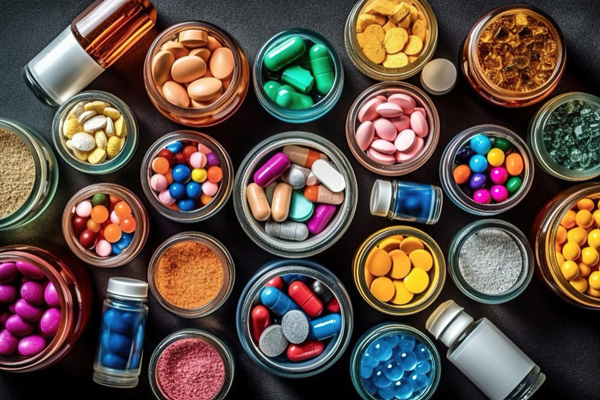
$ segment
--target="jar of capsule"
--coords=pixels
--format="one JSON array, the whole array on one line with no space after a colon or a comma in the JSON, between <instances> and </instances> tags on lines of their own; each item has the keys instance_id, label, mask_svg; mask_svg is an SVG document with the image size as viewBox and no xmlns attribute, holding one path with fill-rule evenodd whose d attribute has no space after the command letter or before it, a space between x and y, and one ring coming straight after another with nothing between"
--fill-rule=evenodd
<instances>
[{"instance_id":1,"label":"jar of capsule","mask_svg":"<svg viewBox=\"0 0 600 400\"><path fill-rule=\"evenodd\" d=\"M161 114L177 123L193 127L203 127L215 125L222 122L236 112L241 105L248 91L249 77L249 67L245 54L235 39L227 33L214 25L204 22L189 21L173 25L158 35L148 50L144 65L144 81L147 93L151 101Z\"/></svg>"},{"instance_id":2,"label":"jar of capsule","mask_svg":"<svg viewBox=\"0 0 600 400\"><path fill-rule=\"evenodd\" d=\"M562 34L556 23L545 12L527 5L520 4L499 7L483 15L474 25L464 41L462 52L462 72L473 89L486 100L499 106L515 108L528 106L543 100L556 88L564 72L566 63L566 44Z\"/></svg>"},{"instance_id":3,"label":"jar of capsule","mask_svg":"<svg viewBox=\"0 0 600 400\"><path fill-rule=\"evenodd\" d=\"M171 334L161 341L152 354L149 365L148 373L151 388L156 398L160 400L180 400L190 398L190 393L194 394L195 398L210 400L223 400L227 395L233 382L235 369L233 353L229 347L214 334L197 329L182 329Z\"/></svg>"},{"instance_id":4,"label":"jar of capsule","mask_svg":"<svg viewBox=\"0 0 600 400\"><path fill-rule=\"evenodd\" d=\"M214 215L225 205L231 194L233 181L233 164L226 150L213 138L203 133L186 130L179 130L165 135L151 146L144 157L140 174L143 191L151 205L164 216L177 222L190 223L202 221Z\"/></svg>"},{"instance_id":5,"label":"jar of capsule","mask_svg":"<svg viewBox=\"0 0 600 400\"><path fill-rule=\"evenodd\" d=\"M231 293L235 279L234 262L231 255L227 249L220 241L209 235L197 232L182 232L171 237L161 244L154 253L148 267L148 281L152 294L165 309L182 318L199 318L210 314L220 308L228 298Z\"/></svg>"},{"instance_id":6,"label":"jar of capsule","mask_svg":"<svg viewBox=\"0 0 600 400\"><path fill-rule=\"evenodd\" d=\"M529 127L528 144L532 150L538 165L547 173L557 178L569 181L582 181L598 177L600 173L600 164L597 160L597 150L600 146L600 136L597 131L597 125L600 120L600 98L586 93L578 92L571 92L559 95L550 100L541 107L531 120Z\"/></svg>"},{"instance_id":7,"label":"jar of capsule","mask_svg":"<svg viewBox=\"0 0 600 400\"><path fill-rule=\"evenodd\" d=\"M432 304L440 293L444 285L446 276L446 266L443 253L435 240L422 231L408 226L392 226L376 232L367 238L356 251L353 261L352 271L355 283L360 294L369 305L379 311L390 315L403 316L418 313Z\"/></svg>"},{"instance_id":8,"label":"jar of capsule","mask_svg":"<svg viewBox=\"0 0 600 400\"><path fill-rule=\"evenodd\" d=\"M534 241L534 252L538 275L557 295L571 304L584 308L600 310L600 273L598 269L598 249L600 249L600 211L598 211L598 202L600 198L600 183L594 182L571 187L552 199L539 211L532 229L532 237Z\"/></svg>"},{"instance_id":9,"label":"jar of capsule","mask_svg":"<svg viewBox=\"0 0 600 400\"><path fill-rule=\"evenodd\" d=\"M417 329L403 323L383 323L375 326L363 334L356 344L352 353L350 364L350 372L352 381L356 390L362 399L369 400L401 399L412 400L423 400L430 399L436 391L441 375L441 359L435 346L427 336Z\"/></svg>"},{"instance_id":10,"label":"jar of capsule","mask_svg":"<svg viewBox=\"0 0 600 400\"><path fill-rule=\"evenodd\" d=\"M111 268L123 265L131 261L139 254L146 242L149 232L150 222L142 201L130 190L120 185L109 183L98 183L85 187L73 195L66 205L62 217L62 232L68 246L77 257L88 264L103 268Z\"/></svg>"},{"instance_id":11,"label":"jar of capsule","mask_svg":"<svg viewBox=\"0 0 600 400\"><path fill-rule=\"evenodd\" d=\"M417 87L403 82L382 82L372 86L359 95L351 107L346 120L346 138L351 151L360 164L375 173L387 176L398 176L407 174L418 169L433 155L440 137L440 120L436 107L429 96Z\"/></svg>"},{"instance_id":12,"label":"jar of capsule","mask_svg":"<svg viewBox=\"0 0 600 400\"><path fill-rule=\"evenodd\" d=\"M315 32L300 28L292 28L279 33L267 41L260 50L256 58L253 69L253 83L258 100L265 110L275 117L283 121L293 123L306 123L320 118L332 109L342 94L344 79L343 67L340 59L331 43Z\"/></svg>"},{"instance_id":13,"label":"jar of capsule","mask_svg":"<svg viewBox=\"0 0 600 400\"><path fill-rule=\"evenodd\" d=\"M483 216L497 215L512 208L522 201L529 191L533 182L534 172L533 157L525 141L513 131L497 125L478 125L461 132L450 141L443 153L440 163L440 174L441 186L453 203L463 210L472 214Z\"/></svg>"},{"instance_id":14,"label":"jar of capsule","mask_svg":"<svg viewBox=\"0 0 600 400\"><path fill-rule=\"evenodd\" d=\"M60 258L42 249L26 245L0 247L0 320L3 328L0 332L0 370L10 372L31 372L46 368L56 363L70 351L84 330L90 318L93 298L90 278L84 268L75 260L68 257Z\"/></svg>"},{"instance_id":15,"label":"jar of capsule","mask_svg":"<svg viewBox=\"0 0 600 400\"><path fill-rule=\"evenodd\" d=\"M333 365L341 356L348 345L351 336L354 320L353 311L349 296L343 285L333 273L317 263L306 260L280 260L267 263L252 277L244 289L239 301L236 314L237 333L244 349L251 359L264 369L276 375L288 378L303 378L319 374Z\"/></svg>"},{"instance_id":16,"label":"jar of capsule","mask_svg":"<svg viewBox=\"0 0 600 400\"><path fill-rule=\"evenodd\" d=\"M109 93L100 91L85 91L72 97L60 106L55 115L52 124L52 133L54 145L62 159L72 167L82 172L92 174L106 174L114 172L126 165L132 157L137 147L139 134L136 118L127 104L117 97Z\"/></svg>"},{"instance_id":17,"label":"jar of capsule","mask_svg":"<svg viewBox=\"0 0 600 400\"><path fill-rule=\"evenodd\" d=\"M241 163L234 182L234 209L243 229L256 244L270 253L283 257L298 258L315 255L332 246L348 229L356 209L358 193L356 178L350 164L344 155L335 145L324 138L308 132L291 131L269 137L252 149Z\"/></svg>"},{"instance_id":18,"label":"jar of capsule","mask_svg":"<svg viewBox=\"0 0 600 400\"><path fill-rule=\"evenodd\" d=\"M346 50L351 60L359 71L371 78L380 81L403 80L413 76L420 72L433 56L436 48L438 37L438 28L435 14L426 0L400 2L380 0L360 0L355 5L347 18L344 30L344 37Z\"/></svg>"},{"instance_id":19,"label":"jar of capsule","mask_svg":"<svg viewBox=\"0 0 600 400\"><path fill-rule=\"evenodd\" d=\"M0 157L3 161L0 167L0 178L3 182L0 186L0 197L11 200L0 203L0 231L16 228L20 227L34 220L44 212L54 197L58 183L59 172L56 158L51 148L42 136L27 126L18 122L0 117Z\"/></svg>"}]
</instances>

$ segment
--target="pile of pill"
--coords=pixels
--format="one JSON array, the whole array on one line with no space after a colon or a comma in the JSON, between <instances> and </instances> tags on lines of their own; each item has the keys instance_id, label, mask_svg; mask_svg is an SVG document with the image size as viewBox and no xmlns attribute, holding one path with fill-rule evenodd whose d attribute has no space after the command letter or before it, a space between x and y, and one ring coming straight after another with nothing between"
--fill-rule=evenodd
<instances>
[{"instance_id":1,"label":"pile of pill","mask_svg":"<svg viewBox=\"0 0 600 400\"><path fill-rule=\"evenodd\" d=\"M259 221L266 221L265 232L271 237L292 241L302 241L308 238L309 234L316 235L322 232L333 218L339 205L344 201L345 179L325 154L303 147L291 145L284 147L282 152L277 152L255 172L252 183L246 186L246 197L253 217Z\"/></svg>"},{"instance_id":2,"label":"pile of pill","mask_svg":"<svg viewBox=\"0 0 600 400\"><path fill-rule=\"evenodd\" d=\"M232 50L224 46L215 38L202 29L188 29L180 32L173 38L163 44L152 60L152 76L162 96L173 105L186 108L204 108L215 102L229 86L231 82L231 77L235 67L235 60Z\"/></svg>"},{"instance_id":3,"label":"pile of pill","mask_svg":"<svg viewBox=\"0 0 600 400\"><path fill-rule=\"evenodd\" d=\"M100 331L100 345L98 349L99 355L96 359L100 360L100 364L105 367L117 369L128 369L137 370L141 361L144 336L144 324L143 317L140 313L109 307L104 313L102 319L102 325Z\"/></svg>"},{"instance_id":4,"label":"pile of pill","mask_svg":"<svg viewBox=\"0 0 600 400\"><path fill-rule=\"evenodd\" d=\"M286 274L269 280L259 294L259 304L252 308L250 318L250 330L254 343L265 356L272 358L281 356L281 360L296 362L302 361L316 357L323 353L327 340L333 338L342 330L342 320L338 300L322 282L310 279L304 275L296 274Z\"/></svg>"},{"instance_id":5,"label":"pile of pill","mask_svg":"<svg viewBox=\"0 0 600 400\"><path fill-rule=\"evenodd\" d=\"M322 100L332 89L335 79L335 71L330 51L324 44L317 44L301 37L293 37L274 45L268 49L263 59L263 72L266 83L263 88L268 97L280 106L287 109L307 109Z\"/></svg>"},{"instance_id":6,"label":"pile of pill","mask_svg":"<svg viewBox=\"0 0 600 400\"><path fill-rule=\"evenodd\" d=\"M104 101L96 100L95 101L79 102L70 109L65 120L60 129L66 147L74 158L80 161L95 165L113 159L122 151L127 135L127 126L125 118L117 107Z\"/></svg>"},{"instance_id":7,"label":"pile of pill","mask_svg":"<svg viewBox=\"0 0 600 400\"><path fill-rule=\"evenodd\" d=\"M430 132L426 109L417 103L416 98L407 93L394 93L387 96L379 95L366 99L359 109L355 138L359 148L364 151L374 161L381 164L388 165L399 163L406 163L415 159L422 154L425 146L425 141Z\"/></svg>"},{"instance_id":8,"label":"pile of pill","mask_svg":"<svg viewBox=\"0 0 600 400\"><path fill-rule=\"evenodd\" d=\"M192 141L175 141L159 151L151 163L152 175L150 179L150 186L157 194L158 200L165 206L177 211L187 212L196 210L210 203L219 190L223 175L218 156L208 147L200 142Z\"/></svg>"},{"instance_id":9,"label":"pile of pill","mask_svg":"<svg viewBox=\"0 0 600 400\"><path fill-rule=\"evenodd\" d=\"M425 15L415 5L396 0L375 0L363 8L358 16L356 30L358 43L364 54L369 60L386 68L402 68L418 59L428 39L428 24Z\"/></svg>"},{"instance_id":10,"label":"pile of pill","mask_svg":"<svg viewBox=\"0 0 600 400\"><path fill-rule=\"evenodd\" d=\"M71 211L72 215L71 224L73 234L83 248L94 251L99 257L106 257L118 255L129 246L132 240L137 224L129 204L116 196L102 193L96 193L89 199L79 202Z\"/></svg>"},{"instance_id":11,"label":"pile of pill","mask_svg":"<svg viewBox=\"0 0 600 400\"><path fill-rule=\"evenodd\" d=\"M518 192L523 182L524 163L522 155L517 151L509 140L499 137L490 137L483 134L477 134L471 138L469 143L458 150L454 161L453 178L466 195L470 197L479 204L502 203Z\"/></svg>"},{"instance_id":12,"label":"pile of pill","mask_svg":"<svg viewBox=\"0 0 600 400\"><path fill-rule=\"evenodd\" d=\"M360 374L364 388L375 398L384 400L397 399L418 399L428 389L433 380L431 351L417 338L409 334L392 333L373 341L362 355L360 367Z\"/></svg>"},{"instance_id":13,"label":"pile of pill","mask_svg":"<svg viewBox=\"0 0 600 400\"><path fill-rule=\"evenodd\" d=\"M24 357L30 357L36 355L45 349L57 332L61 321L61 308L59 294L53 285L39 268L24 261L15 260L0 264L0 355L7 356L15 353Z\"/></svg>"},{"instance_id":14,"label":"pile of pill","mask_svg":"<svg viewBox=\"0 0 600 400\"><path fill-rule=\"evenodd\" d=\"M599 269L600 261L600 204L589 198L582 198L570 209L566 213L562 219L556 235L556 257L561 270L564 276L576 290L596 298L600 298L600 273Z\"/></svg>"},{"instance_id":15,"label":"pile of pill","mask_svg":"<svg viewBox=\"0 0 600 400\"><path fill-rule=\"evenodd\" d=\"M410 302L414 296L425 292L430 283L430 275L434 262L433 257L421 239L411 236L394 235L384 239L368 253L365 263L365 280L370 291L378 300L395 305L404 305Z\"/></svg>"}]
</instances>

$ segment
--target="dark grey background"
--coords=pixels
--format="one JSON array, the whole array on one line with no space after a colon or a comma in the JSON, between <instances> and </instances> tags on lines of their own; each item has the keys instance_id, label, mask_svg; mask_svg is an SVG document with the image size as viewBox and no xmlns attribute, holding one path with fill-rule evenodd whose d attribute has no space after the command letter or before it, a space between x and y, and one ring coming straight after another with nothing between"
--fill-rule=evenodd
<instances>
[{"instance_id":1,"label":"dark grey background","mask_svg":"<svg viewBox=\"0 0 600 400\"><path fill-rule=\"evenodd\" d=\"M368 198L373 181L378 178L354 161L345 141L344 124L349 107L358 94L376 82L360 74L348 59L343 42L344 23L355 1L349 0L292 1L154 0L158 13L157 26L119 61L88 87L113 93L127 102L138 118L141 130L140 144L132 161L118 173L97 177L80 174L60 160L60 181L58 191L50 208L37 221L21 229L0 235L0 244L26 243L57 251L66 249L60 228L60 216L68 199L79 189L94 182L114 182L130 187L147 204L152 230L143 252L131 264L108 271L89 266L97 294L91 325L71 353L58 364L45 371L23 375L0 374L0 399L21 399L38 397L135 399L152 397L147 376L148 360L157 343L170 333L187 326L210 330L230 344L235 354L236 374L229 398L292 399L323 399L330 394L339 398L357 398L349 376L349 360L353 345L367 329L383 321L402 321L423 330L427 316L443 300L454 299L476 318L489 317L539 365L548 379L535 398L589 399L598 398L600 339L596 313L572 307L551 293L536 276L521 297L501 306L480 305L461 294L449 278L441 295L432 308L409 318L392 318L370 308L358 294L351 277L351 261L356 248L371 232L393 224L389 220L369 216ZM230 119L215 127L200 130L217 138L227 148L235 166L260 140L283 131L298 129L317 133L336 143L352 162L361 188L356 216L348 232L334 247L314 258L332 270L341 279L351 295L355 312L355 324L351 344L341 359L332 368L316 377L300 380L278 378L257 367L244 352L235 333L235 309L242 287L262 264L275 258L252 243L238 225L231 201L212 220L188 226L164 219L146 202L139 181L139 167L145 151L159 137L181 127L160 115L149 101L143 86L142 65L147 49L158 33L172 24L189 20L205 20L225 29L238 40L252 64L259 47L274 34L291 27L304 27L320 33L330 40L343 61L346 79L340 102L321 120L297 126L277 121L261 108L251 88L241 109ZM139 386L131 390L110 389L92 383L91 375L101 303L109 276L124 276L146 279L147 264L155 248L169 236L188 229L209 233L223 242L231 252L236 263L237 277L233 293L224 306L210 317L186 321L167 312L151 297L144 362ZM22 81L20 69L90 3L79 0L47 1L1 0L0 13L0 115L26 123L49 139L54 110L38 102ZM599 51L600 9L596 1L530 1L551 15L562 29L568 45L567 72L554 94L577 90L598 94L600 71ZM433 98L442 120L439 148L423 168L403 179L439 185L438 164L443 148L453 136L465 128L484 123L501 124L525 137L529 120L540 105L518 110L501 109L482 102L460 78L455 89L448 95ZM471 26L482 13L508 2L495 0L460 1L430 0L440 25L436 56L456 61L461 44ZM534 185L528 197L518 207L500 216L529 234L535 214L548 199L571 185L550 177L537 168ZM481 399L485 398L445 357L446 348L437 342L443 360L442 377L435 399ZM445 252L456 230L476 219L445 200L441 221L433 226L418 226L433 236ZM418 75L408 81L420 87Z\"/></svg>"}]
</instances>

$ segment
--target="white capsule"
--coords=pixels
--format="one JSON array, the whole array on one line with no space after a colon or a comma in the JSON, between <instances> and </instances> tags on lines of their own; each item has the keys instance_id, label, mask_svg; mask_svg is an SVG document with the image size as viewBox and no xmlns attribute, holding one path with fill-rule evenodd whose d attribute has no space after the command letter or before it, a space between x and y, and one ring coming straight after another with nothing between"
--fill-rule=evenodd
<instances>
[{"instance_id":1,"label":"white capsule","mask_svg":"<svg viewBox=\"0 0 600 400\"><path fill-rule=\"evenodd\" d=\"M328 161L321 159L314 161L312 167L312 171L316 177L320 182L334 193L338 193L344 190L346 186L345 180L343 176L336 168L333 164Z\"/></svg>"},{"instance_id":2,"label":"white capsule","mask_svg":"<svg viewBox=\"0 0 600 400\"><path fill-rule=\"evenodd\" d=\"M82 113L78 118L78 122L81 124L82 124L93 117L97 115L96 111L90 110Z\"/></svg>"},{"instance_id":3,"label":"white capsule","mask_svg":"<svg viewBox=\"0 0 600 400\"><path fill-rule=\"evenodd\" d=\"M290 221L281 223L278 223L272 220L268 220L265 226L265 230L268 235L277 238L286 240L299 241L303 241L308 237L309 233L308 229L306 225L302 223Z\"/></svg>"},{"instance_id":4,"label":"white capsule","mask_svg":"<svg viewBox=\"0 0 600 400\"><path fill-rule=\"evenodd\" d=\"M105 128L107 123L107 118L103 115L97 115L84 122L83 127L86 132L94 132L98 130L101 130Z\"/></svg>"}]
</instances>

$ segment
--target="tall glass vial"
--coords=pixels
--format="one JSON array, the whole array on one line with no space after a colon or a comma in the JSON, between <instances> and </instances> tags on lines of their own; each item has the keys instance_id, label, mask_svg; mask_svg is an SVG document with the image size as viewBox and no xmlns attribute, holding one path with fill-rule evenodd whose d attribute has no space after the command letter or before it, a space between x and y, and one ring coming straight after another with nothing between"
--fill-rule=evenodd
<instances>
[{"instance_id":1,"label":"tall glass vial","mask_svg":"<svg viewBox=\"0 0 600 400\"><path fill-rule=\"evenodd\" d=\"M102 319L94 367L93 379L96 383L107 386L119 388L132 388L137 386L141 370L145 328L148 311L146 304L148 291L148 284L144 281L128 278L114 277L109 279L107 290L107 297L103 303Z\"/></svg>"},{"instance_id":2,"label":"tall glass vial","mask_svg":"<svg viewBox=\"0 0 600 400\"><path fill-rule=\"evenodd\" d=\"M537 365L491 322L486 317L476 321L451 299L440 305L431 315L426 322L426 328L436 339L440 339L449 349L446 357L455 365L491 400L508 400L529 399L545 381L545 376Z\"/></svg>"}]
</instances>

